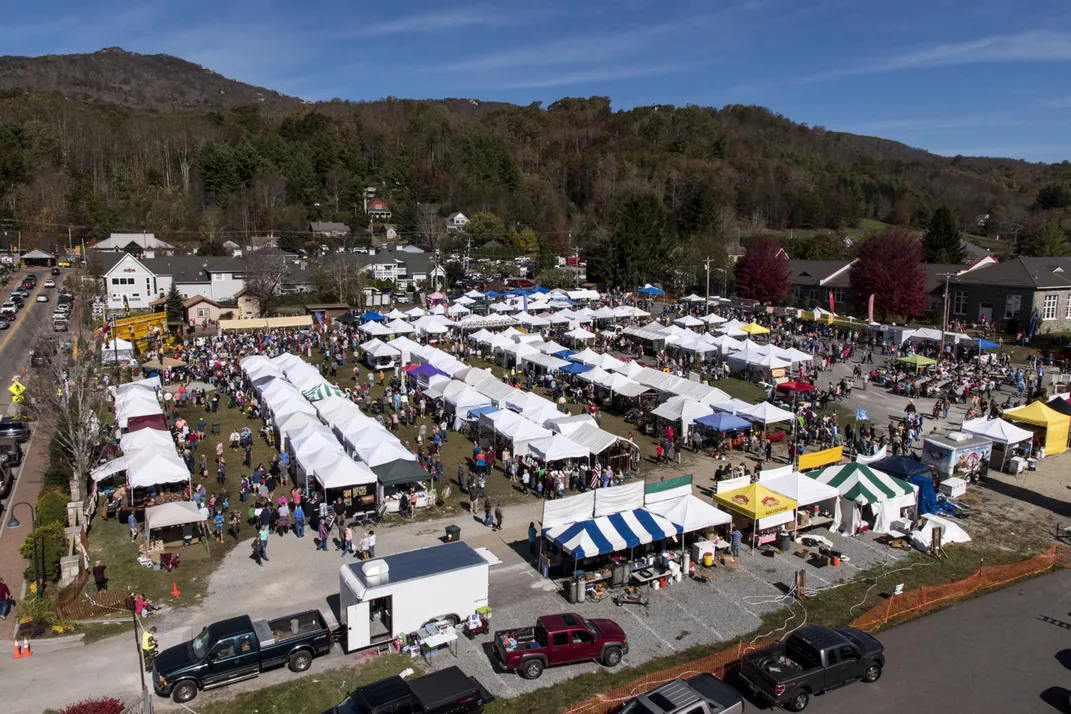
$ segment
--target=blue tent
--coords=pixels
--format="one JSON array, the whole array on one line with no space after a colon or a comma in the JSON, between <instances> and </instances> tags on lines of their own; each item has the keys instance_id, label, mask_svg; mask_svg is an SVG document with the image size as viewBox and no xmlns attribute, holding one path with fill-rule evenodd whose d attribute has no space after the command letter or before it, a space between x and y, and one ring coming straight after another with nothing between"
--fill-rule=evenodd
<instances>
[{"instance_id":1,"label":"blue tent","mask_svg":"<svg viewBox=\"0 0 1071 714\"><path fill-rule=\"evenodd\" d=\"M524 296L530 296L533 292L526 290L518 288L507 293L507 295Z\"/></svg>"},{"instance_id":2,"label":"blue tent","mask_svg":"<svg viewBox=\"0 0 1071 714\"><path fill-rule=\"evenodd\" d=\"M917 499L918 513L920 515L936 512L937 502L937 497L932 478L929 475L919 474L908 477L908 481L912 484L918 487Z\"/></svg>"},{"instance_id":3,"label":"blue tent","mask_svg":"<svg viewBox=\"0 0 1071 714\"><path fill-rule=\"evenodd\" d=\"M576 353L572 350L566 349L565 349L550 355L559 359L569 360L570 356Z\"/></svg>"},{"instance_id":4,"label":"blue tent","mask_svg":"<svg viewBox=\"0 0 1071 714\"><path fill-rule=\"evenodd\" d=\"M658 288L649 285L636 291L639 293L649 295L664 295L664 291Z\"/></svg>"},{"instance_id":5,"label":"blue tent","mask_svg":"<svg viewBox=\"0 0 1071 714\"><path fill-rule=\"evenodd\" d=\"M931 470L929 466L924 464L917 460L906 456L893 456L885 458L873 463L868 464L871 469L879 471L905 479L907 479L912 476L923 474L929 474Z\"/></svg>"},{"instance_id":6,"label":"blue tent","mask_svg":"<svg viewBox=\"0 0 1071 714\"><path fill-rule=\"evenodd\" d=\"M715 413L698 418L694 423L722 432L751 429L752 423L727 412L715 412Z\"/></svg>"},{"instance_id":7,"label":"blue tent","mask_svg":"<svg viewBox=\"0 0 1071 714\"><path fill-rule=\"evenodd\" d=\"M978 342L978 350L985 350L998 349L999 345L991 341L979 337Z\"/></svg>"},{"instance_id":8,"label":"blue tent","mask_svg":"<svg viewBox=\"0 0 1071 714\"><path fill-rule=\"evenodd\" d=\"M503 294L499 293L495 291L492 290L485 293L485 297L490 298L497 298L502 297Z\"/></svg>"},{"instance_id":9,"label":"blue tent","mask_svg":"<svg viewBox=\"0 0 1071 714\"><path fill-rule=\"evenodd\" d=\"M571 363L562 367L559 371L565 372L571 374L578 374L591 370L592 366L576 362L571 362Z\"/></svg>"},{"instance_id":10,"label":"blue tent","mask_svg":"<svg viewBox=\"0 0 1071 714\"><path fill-rule=\"evenodd\" d=\"M360 320L363 324L364 323L372 321L379 322L385 322L386 318L378 312L374 311L370 311L361 315Z\"/></svg>"},{"instance_id":11,"label":"blue tent","mask_svg":"<svg viewBox=\"0 0 1071 714\"><path fill-rule=\"evenodd\" d=\"M542 286L536 286L532 291L532 293L537 294L545 294L550 292L550 290Z\"/></svg>"}]
</instances>

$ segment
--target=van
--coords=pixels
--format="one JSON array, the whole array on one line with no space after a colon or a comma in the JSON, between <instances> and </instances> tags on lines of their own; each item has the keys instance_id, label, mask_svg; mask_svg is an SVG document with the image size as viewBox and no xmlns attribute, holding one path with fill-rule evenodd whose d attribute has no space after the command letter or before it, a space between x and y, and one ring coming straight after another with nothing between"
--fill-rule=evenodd
<instances>
[{"instance_id":1,"label":"van","mask_svg":"<svg viewBox=\"0 0 1071 714\"><path fill-rule=\"evenodd\" d=\"M67 332L69 328L69 323L67 319L62 317L58 318L53 318L53 332Z\"/></svg>"},{"instance_id":2,"label":"van","mask_svg":"<svg viewBox=\"0 0 1071 714\"><path fill-rule=\"evenodd\" d=\"M20 444L17 439L9 437L0 438L0 463L5 463L12 468L21 465L23 458L23 451Z\"/></svg>"}]
</instances>

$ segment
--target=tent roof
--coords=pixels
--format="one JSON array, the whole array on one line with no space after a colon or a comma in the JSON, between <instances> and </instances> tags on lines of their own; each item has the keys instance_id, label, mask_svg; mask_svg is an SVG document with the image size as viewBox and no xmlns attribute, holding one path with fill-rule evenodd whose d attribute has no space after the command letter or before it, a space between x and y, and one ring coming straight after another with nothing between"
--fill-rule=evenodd
<instances>
[{"instance_id":1,"label":"tent roof","mask_svg":"<svg viewBox=\"0 0 1071 714\"><path fill-rule=\"evenodd\" d=\"M529 449L538 457L548 462L569 459L579 459L586 458L590 453L588 448L573 441L555 432L552 436L532 441L529 445Z\"/></svg>"},{"instance_id":2,"label":"tent roof","mask_svg":"<svg viewBox=\"0 0 1071 714\"><path fill-rule=\"evenodd\" d=\"M697 418L711 414L713 410L709 407L690 397L674 396L652 411L655 415L671 421L679 420L690 423Z\"/></svg>"},{"instance_id":3,"label":"tent roof","mask_svg":"<svg viewBox=\"0 0 1071 714\"><path fill-rule=\"evenodd\" d=\"M725 525L731 522L732 518L729 514L698 498L693 495L689 494L682 497L648 504L645 508L649 511L664 517L676 526L678 533L687 533L715 526Z\"/></svg>"},{"instance_id":4,"label":"tent roof","mask_svg":"<svg viewBox=\"0 0 1071 714\"><path fill-rule=\"evenodd\" d=\"M904 456L891 456L867 464L872 469L905 479L918 474L926 474L931 471L931 467L912 458Z\"/></svg>"},{"instance_id":5,"label":"tent roof","mask_svg":"<svg viewBox=\"0 0 1071 714\"><path fill-rule=\"evenodd\" d=\"M726 508L751 520L756 520L785 512L796 508L797 504L795 500L784 495L773 491L761 483L754 483L742 488L715 494L713 500Z\"/></svg>"},{"instance_id":6,"label":"tent roof","mask_svg":"<svg viewBox=\"0 0 1071 714\"><path fill-rule=\"evenodd\" d=\"M1062 423L1066 425L1071 422L1071 418L1052 409L1043 402L1039 400L1025 406L1003 412L1004 419L1040 426L1048 426Z\"/></svg>"},{"instance_id":7,"label":"tent roof","mask_svg":"<svg viewBox=\"0 0 1071 714\"><path fill-rule=\"evenodd\" d=\"M159 505L146 508L144 512L145 531L192 523L197 523L205 520L199 512L195 503L188 501L163 503Z\"/></svg>"},{"instance_id":8,"label":"tent roof","mask_svg":"<svg viewBox=\"0 0 1071 714\"><path fill-rule=\"evenodd\" d=\"M752 423L727 412L720 412L720 411L696 419L694 423L722 432L751 429Z\"/></svg>"},{"instance_id":9,"label":"tent roof","mask_svg":"<svg viewBox=\"0 0 1071 714\"><path fill-rule=\"evenodd\" d=\"M836 488L843 498L865 505L881 502L914 493L914 489L907 482L880 471L873 470L869 466L854 462L807 473L808 477Z\"/></svg>"},{"instance_id":10,"label":"tent roof","mask_svg":"<svg viewBox=\"0 0 1071 714\"><path fill-rule=\"evenodd\" d=\"M389 486L393 485L426 481L430 478L430 474L419 466L414 461L399 460L383 464L372 469L381 485Z\"/></svg>"},{"instance_id":11,"label":"tent roof","mask_svg":"<svg viewBox=\"0 0 1071 714\"><path fill-rule=\"evenodd\" d=\"M1033 433L1027 430L1010 423L1002 419L995 419L989 420L981 418L962 422L962 430L971 433L986 437L1003 444L1009 444L1018 443L1033 437Z\"/></svg>"},{"instance_id":12,"label":"tent roof","mask_svg":"<svg viewBox=\"0 0 1071 714\"><path fill-rule=\"evenodd\" d=\"M181 458L172 451L166 452L143 449L125 457L126 467L129 482L132 487L143 487L166 483L178 483L190 480L190 472Z\"/></svg>"},{"instance_id":13,"label":"tent roof","mask_svg":"<svg viewBox=\"0 0 1071 714\"><path fill-rule=\"evenodd\" d=\"M798 472L791 473L767 478L760 474L760 483L770 490L784 495L796 501L799 506L805 506L840 497L839 491L832 486L810 478Z\"/></svg>"},{"instance_id":14,"label":"tent roof","mask_svg":"<svg viewBox=\"0 0 1071 714\"><path fill-rule=\"evenodd\" d=\"M566 552L577 558L586 558L619 551L665 538L677 534L677 528L665 517L642 508L632 510L547 529L545 534Z\"/></svg>"},{"instance_id":15,"label":"tent roof","mask_svg":"<svg viewBox=\"0 0 1071 714\"><path fill-rule=\"evenodd\" d=\"M736 415L764 424L768 424L791 420L793 417L793 413L775 406L766 401L761 403L737 410Z\"/></svg>"}]
</instances>

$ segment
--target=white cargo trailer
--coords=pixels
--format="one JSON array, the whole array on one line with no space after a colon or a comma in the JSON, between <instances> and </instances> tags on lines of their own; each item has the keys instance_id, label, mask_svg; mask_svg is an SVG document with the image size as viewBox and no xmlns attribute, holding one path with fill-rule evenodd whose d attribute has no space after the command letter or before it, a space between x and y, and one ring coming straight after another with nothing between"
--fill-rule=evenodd
<instances>
[{"instance_id":1,"label":"white cargo trailer","mask_svg":"<svg viewBox=\"0 0 1071 714\"><path fill-rule=\"evenodd\" d=\"M389 642L400 634L413 632L431 621L448 620L456 624L465 620L480 608L488 605L489 562L466 543L459 541L343 565L340 571L340 607L341 623L346 635L345 650L349 652Z\"/></svg>"}]
</instances>

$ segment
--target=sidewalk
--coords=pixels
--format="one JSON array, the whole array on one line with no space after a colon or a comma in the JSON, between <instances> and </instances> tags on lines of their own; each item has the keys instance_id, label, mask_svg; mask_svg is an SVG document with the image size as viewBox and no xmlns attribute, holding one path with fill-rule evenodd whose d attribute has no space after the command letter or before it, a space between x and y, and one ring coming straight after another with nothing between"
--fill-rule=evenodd
<instances>
[{"instance_id":1,"label":"sidewalk","mask_svg":"<svg viewBox=\"0 0 1071 714\"><path fill-rule=\"evenodd\" d=\"M29 583L24 583L23 574L26 562L18 551L31 531L31 521L29 509L24 506L18 508L15 514L20 522L19 529L8 530L7 523L14 505L20 502L29 502L35 509L44 481L44 475L48 465L48 434L42 432L38 425L34 425L32 434L26 449L23 462L14 487L5 503L0 519L0 576L9 587L16 602L29 595ZM0 622L0 641L11 641L16 629L15 611L14 606L7 619Z\"/></svg>"}]
</instances>

